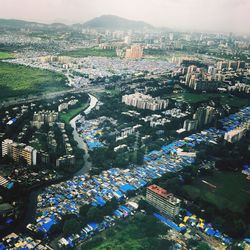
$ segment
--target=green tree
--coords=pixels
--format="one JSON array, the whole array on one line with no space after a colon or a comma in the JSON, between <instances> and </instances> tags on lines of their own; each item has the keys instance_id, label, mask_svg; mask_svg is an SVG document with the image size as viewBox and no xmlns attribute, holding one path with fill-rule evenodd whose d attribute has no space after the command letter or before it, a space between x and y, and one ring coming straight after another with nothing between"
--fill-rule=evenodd
<instances>
[{"instance_id":1,"label":"green tree","mask_svg":"<svg viewBox=\"0 0 250 250\"><path fill-rule=\"evenodd\" d=\"M81 230L81 228L80 224L76 219L72 218L72 219L67 220L64 222L63 229L63 234L66 235L77 233Z\"/></svg>"},{"instance_id":2,"label":"green tree","mask_svg":"<svg viewBox=\"0 0 250 250\"><path fill-rule=\"evenodd\" d=\"M79 212L80 215L84 217L86 216L88 212L91 207L89 204L85 204L81 206Z\"/></svg>"},{"instance_id":3,"label":"green tree","mask_svg":"<svg viewBox=\"0 0 250 250\"><path fill-rule=\"evenodd\" d=\"M211 249L207 243L203 242L199 243L196 249L199 250L211 250Z\"/></svg>"},{"instance_id":4,"label":"green tree","mask_svg":"<svg viewBox=\"0 0 250 250\"><path fill-rule=\"evenodd\" d=\"M103 218L103 215L101 209L96 207L91 207L87 213L87 220L90 221L101 222Z\"/></svg>"},{"instance_id":5,"label":"green tree","mask_svg":"<svg viewBox=\"0 0 250 250\"><path fill-rule=\"evenodd\" d=\"M117 208L117 204L111 203L109 203L105 205L102 209L102 214L104 215L108 215L112 214L113 211Z\"/></svg>"}]
</instances>

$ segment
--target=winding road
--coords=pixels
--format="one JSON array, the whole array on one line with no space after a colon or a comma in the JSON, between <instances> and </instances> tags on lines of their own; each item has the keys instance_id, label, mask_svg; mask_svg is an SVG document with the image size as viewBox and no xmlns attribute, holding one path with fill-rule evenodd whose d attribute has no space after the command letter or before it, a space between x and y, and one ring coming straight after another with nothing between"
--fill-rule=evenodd
<instances>
[{"instance_id":1,"label":"winding road","mask_svg":"<svg viewBox=\"0 0 250 250\"><path fill-rule=\"evenodd\" d=\"M12 97L2 101L2 102L0 105L2 107L6 107L14 105L25 104L33 102L38 101L49 99L52 99L58 97L66 95L64 94L73 93L71 94L77 93L88 92L86 93L99 92L103 92L104 90L104 88L102 86L90 85L83 88L75 88L69 89L62 91L53 92L40 95L30 95L25 97L15 98Z\"/></svg>"}]
</instances>

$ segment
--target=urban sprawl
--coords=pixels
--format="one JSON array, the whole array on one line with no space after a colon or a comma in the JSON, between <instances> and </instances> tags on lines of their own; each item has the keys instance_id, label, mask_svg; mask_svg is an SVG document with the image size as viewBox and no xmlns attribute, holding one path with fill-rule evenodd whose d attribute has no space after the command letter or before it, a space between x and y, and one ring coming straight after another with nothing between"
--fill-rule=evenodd
<instances>
[{"instance_id":1,"label":"urban sprawl","mask_svg":"<svg viewBox=\"0 0 250 250\"><path fill-rule=\"evenodd\" d=\"M220 34L176 32L161 30L120 30L88 28L77 25L64 28L60 26L27 25L20 29L15 27L11 29L0 22L0 84L6 94L1 94L0 121L1 154L0 165L0 249L94 249L118 233L120 228L137 223L141 219L151 219L153 223L163 225L164 231L156 237L169 243L172 249L196 249L203 244L212 249L250 249L249 193L250 179L250 39L236 34ZM9 55L1 58L1 50ZM233 196L237 192L243 199ZM231 181L235 188L229 188Z\"/></svg>"}]
</instances>

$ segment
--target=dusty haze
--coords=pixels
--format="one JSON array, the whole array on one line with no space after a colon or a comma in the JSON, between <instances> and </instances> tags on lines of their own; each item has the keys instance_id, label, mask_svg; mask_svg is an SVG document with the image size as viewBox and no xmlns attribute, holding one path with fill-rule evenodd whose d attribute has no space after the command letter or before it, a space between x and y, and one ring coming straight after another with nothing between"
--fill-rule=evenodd
<instances>
[{"instance_id":1,"label":"dusty haze","mask_svg":"<svg viewBox=\"0 0 250 250\"><path fill-rule=\"evenodd\" d=\"M245 34L250 34L250 0L88 0L0 0L0 18L10 18L28 20L43 22L62 22L66 23L83 22L100 15L107 14L112 14L131 19L145 21L155 26L163 26L179 30L198 31L206 31L235 32Z\"/></svg>"}]
</instances>

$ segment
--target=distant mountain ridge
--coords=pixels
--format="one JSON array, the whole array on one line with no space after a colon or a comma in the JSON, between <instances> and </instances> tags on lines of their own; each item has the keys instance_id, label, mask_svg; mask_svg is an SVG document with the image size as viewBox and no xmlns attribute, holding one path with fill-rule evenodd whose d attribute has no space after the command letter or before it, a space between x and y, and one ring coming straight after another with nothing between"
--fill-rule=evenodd
<instances>
[{"instance_id":1,"label":"distant mountain ridge","mask_svg":"<svg viewBox=\"0 0 250 250\"><path fill-rule=\"evenodd\" d=\"M83 27L90 28L104 29L123 30L128 30L130 29L135 30L139 30L147 28L147 29L151 29L154 27L153 26L143 21L137 21L131 20L113 15L102 15L102 16L94 18L84 23L83 22Z\"/></svg>"},{"instance_id":2,"label":"distant mountain ridge","mask_svg":"<svg viewBox=\"0 0 250 250\"><path fill-rule=\"evenodd\" d=\"M104 15L97 17L83 23L68 25L60 22L56 22L49 24L42 23L38 22L21 20L13 19L0 19L0 30L6 30L19 31L24 28L26 29L37 30L41 29L42 30L61 29L82 28L106 29L113 30L137 30L150 29L154 29L153 26L143 21L139 21L131 20L113 15Z\"/></svg>"},{"instance_id":3,"label":"distant mountain ridge","mask_svg":"<svg viewBox=\"0 0 250 250\"><path fill-rule=\"evenodd\" d=\"M19 32L23 29L28 29L32 31L43 31L60 30L58 29L63 30L70 29L70 26L68 26L62 23L56 23L46 24L37 22L20 20L12 19L0 19L0 32L6 31Z\"/></svg>"},{"instance_id":4,"label":"distant mountain ridge","mask_svg":"<svg viewBox=\"0 0 250 250\"><path fill-rule=\"evenodd\" d=\"M43 26L45 27L49 25L41 23L31 21L27 21L15 19L0 19L0 25L2 26L14 28L12 27L21 28L22 28L26 26Z\"/></svg>"}]
</instances>

